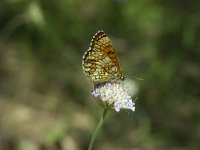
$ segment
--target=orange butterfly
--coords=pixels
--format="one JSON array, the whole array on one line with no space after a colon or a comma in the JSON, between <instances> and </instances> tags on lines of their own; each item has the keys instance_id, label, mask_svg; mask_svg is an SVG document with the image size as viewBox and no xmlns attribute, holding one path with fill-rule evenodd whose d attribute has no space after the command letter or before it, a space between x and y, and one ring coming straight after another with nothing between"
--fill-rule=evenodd
<instances>
[{"instance_id":1,"label":"orange butterfly","mask_svg":"<svg viewBox=\"0 0 200 150\"><path fill-rule=\"evenodd\" d=\"M112 44L111 41L106 35L103 31L98 31L93 37L91 41L89 49L85 52L83 56L82 63L83 72L85 73L86 77L88 77L91 82L95 84L98 83L115 80L124 80L124 78L122 75L120 67L119 60L115 51L115 49Z\"/></svg>"}]
</instances>

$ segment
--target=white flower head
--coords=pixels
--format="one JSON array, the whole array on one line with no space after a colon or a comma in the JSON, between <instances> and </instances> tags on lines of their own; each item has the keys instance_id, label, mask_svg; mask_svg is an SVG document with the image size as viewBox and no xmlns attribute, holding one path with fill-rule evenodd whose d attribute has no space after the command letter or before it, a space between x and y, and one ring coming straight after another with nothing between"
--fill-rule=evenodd
<instances>
[{"instance_id":1,"label":"white flower head","mask_svg":"<svg viewBox=\"0 0 200 150\"><path fill-rule=\"evenodd\" d=\"M135 109L135 104L132 100L130 95L128 93L129 88L128 87L124 85L123 81L111 81L109 82L102 83L100 84L96 84L94 85L94 89L92 93L93 96L99 99L99 101L104 107L113 109L117 112L118 112L122 109L129 109L133 111L134 113Z\"/></svg>"}]
</instances>

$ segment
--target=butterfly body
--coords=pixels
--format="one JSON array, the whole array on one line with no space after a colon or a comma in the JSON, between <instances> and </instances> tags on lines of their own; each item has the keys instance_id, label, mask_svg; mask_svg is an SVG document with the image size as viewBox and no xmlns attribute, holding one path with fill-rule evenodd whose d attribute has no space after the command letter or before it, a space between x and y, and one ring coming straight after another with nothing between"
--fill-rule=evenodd
<instances>
[{"instance_id":1,"label":"butterfly body","mask_svg":"<svg viewBox=\"0 0 200 150\"><path fill-rule=\"evenodd\" d=\"M84 53L82 62L83 72L85 73L86 77L88 77L91 82L95 84L114 80L123 80L124 78L122 75L120 68L119 60L116 53L111 41L106 35L103 31L99 31L93 36L89 49Z\"/></svg>"}]
</instances>

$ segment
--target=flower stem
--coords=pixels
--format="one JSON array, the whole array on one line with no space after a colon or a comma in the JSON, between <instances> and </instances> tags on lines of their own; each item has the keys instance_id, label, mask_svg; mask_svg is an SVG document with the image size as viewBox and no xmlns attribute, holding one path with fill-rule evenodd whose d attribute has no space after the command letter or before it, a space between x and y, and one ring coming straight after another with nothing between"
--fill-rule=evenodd
<instances>
[{"instance_id":1,"label":"flower stem","mask_svg":"<svg viewBox=\"0 0 200 150\"><path fill-rule=\"evenodd\" d=\"M100 128L101 128L102 124L103 124L105 117L107 113L107 108L104 108L104 110L102 114L101 118L93 134L89 144L88 150L92 150L95 140Z\"/></svg>"}]
</instances>

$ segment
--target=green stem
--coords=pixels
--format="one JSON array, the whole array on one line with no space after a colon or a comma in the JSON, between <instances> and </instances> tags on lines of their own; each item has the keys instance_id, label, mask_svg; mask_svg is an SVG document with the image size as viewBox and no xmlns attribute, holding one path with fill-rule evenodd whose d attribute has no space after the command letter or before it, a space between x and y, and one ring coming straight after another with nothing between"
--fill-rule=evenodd
<instances>
[{"instance_id":1,"label":"green stem","mask_svg":"<svg viewBox=\"0 0 200 150\"><path fill-rule=\"evenodd\" d=\"M90 143L88 149L88 150L92 150L95 140L100 128L101 128L102 125L104 121L105 117L107 113L107 108L105 108L103 112L100 120L94 132L90 141Z\"/></svg>"}]
</instances>

